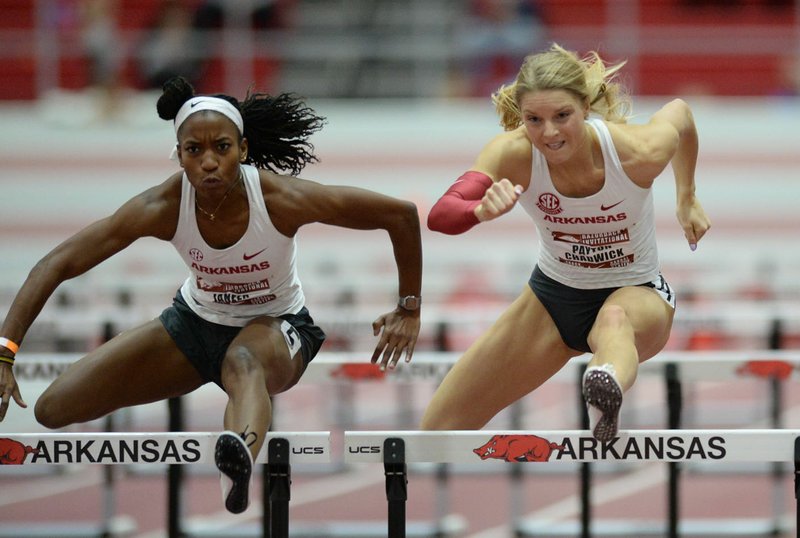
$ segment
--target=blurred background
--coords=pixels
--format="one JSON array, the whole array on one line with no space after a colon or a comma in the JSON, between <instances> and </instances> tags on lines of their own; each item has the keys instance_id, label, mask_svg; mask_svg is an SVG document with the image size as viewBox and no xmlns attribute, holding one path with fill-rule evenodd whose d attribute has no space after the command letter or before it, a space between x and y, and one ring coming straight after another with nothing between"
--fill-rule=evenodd
<instances>
[{"instance_id":1,"label":"blurred background","mask_svg":"<svg viewBox=\"0 0 800 538\"><path fill-rule=\"evenodd\" d=\"M608 62L627 61L622 77L633 95L637 123L673 97L682 97L692 106L701 140L696 190L712 221L712 230L692 253L674 217L675 191L670 169L655 184L659 247L664 275L678 292L678 311L669 350L755 350L800 348L800 28L800 3L792 0L397 0L0 0L0 185L4 194L0 218L0 315L4 315L31 267L59 242L176 171L168 157L175 140L171 123L159 120L154 107L163 81L176 73L191 79L200 93L226 93L242 98L251 87L272 93L295 92L329 122L313 139L320 162L306 168L301 176L325 183L355 185L415 201L423 221L424 265L422 351L462 351L525 286L538 254L535 227L521 209L454 238L428 232L424 225L429 208L501 128L490 101L491 91L513 79L525 55L556 43L582 54L597 49ZM159 315L188 273L170 244L143 239L95 269L60 286L27 336L21 356L37 352L85 352L120 330ZM330 336L322 351L362 351L366 362L375 343L370 321L395 306L398 280L387 235L312 225L299 232L299 269L311 313ZM291 411L301 404L288 399L275 422L293 429L330 429L333 420ZM732 415L750 425L752 416L724 400L730 393L715 386L713 422L730 425ZM222 401L218 390L205 403L190 428L219 428ZM366 390L370 421L357 427L398 427L398 422L374 405L386 392ZM31 411L11 408L4 431L36 430ZM347 391L315 393L299 386L295 393L324 408L331 399L353 399ZM429 394L421 392L401 426L414 428ZM131 427L165 428L163 409ZM571 427L556 413L525 425ZM20 503L0 497L0 514L23 514ZM800 413L785 415L788 428L800 425ZM663 411L648 392L649 413ZM158 525L145 518L137 521L140 529ZM541 398L561 398L544 386ZM758 406L767 393L756 391ZM490 536L509 536L503 528Z\"/></svg>"},{"instance_id":2,"label":"blurred background","mask_svg":"<svg viewBox=\"0 0 800 538\"><path fill-rule=\"evenodd\" d=\"M9 252L0 271L0 311L7 306L32 265L53 246L93 220L109 214L130 197L168 176L175 167L166 157L173 142L172 126L158 119L154 109L162 81L178 73L193 81L199 92L243 95L252 87L272 93L288 91L301 95L329 123L313 140L321 162L305 169L303 177L329 183L354 184L417 202L423 222L432 203L469 166L482 145L501 129L488 97L500 84L512 80L525 55L556 42L581 54L596 49L610 62L627 60L623 79L635 97L635 123L674 96L684 97L694 109L702 146L697 175L698 193L714 225L696 253L689 252L674 218L674 187L669 169L655 186L663 272L679 292L681 306L700 305L729 317L697 324L690 308L679 310L694 322L689 333L678 329L670 346L709 345L708 332L731 333L713 344L733 347L765 345L762 324L730 318L798 298L800 169L800 136L795 124L800 108L800 5L790 0L494 0L245 0L233 2L186 0L0 0L0 138L0 177L6 199L0 221L0 244ZM537 242L533 226L521 210L455 238L425 231L426 347L461 349L489 318L523 287L536 258ZM372 332L363 322L392 307L397 278L388 239L381 234L310 226L300 234L301 271L311 311L332 334L327 348L370 349ZM160 312L186 274L170 245L144 240L93 271L62 286L26 340L26 349L84 349L95 341L96 324L75 320L82 330L66 334L45 322L73 320L76 305L84 315L124 306L131 322ZM356 328L328 309L351 307ZM781 329L786 346L796 328L788 318ZM453 325L442 335L440 321L454 309Z\"/></svg>"}]
</instances>

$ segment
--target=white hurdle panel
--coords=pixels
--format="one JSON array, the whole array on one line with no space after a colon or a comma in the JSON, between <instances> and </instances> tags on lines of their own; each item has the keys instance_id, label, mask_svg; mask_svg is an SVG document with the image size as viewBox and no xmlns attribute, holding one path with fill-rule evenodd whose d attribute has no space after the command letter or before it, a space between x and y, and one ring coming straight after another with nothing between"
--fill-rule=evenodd
<instances>
[{"instance_id":1,"label":"white hurdle panel","mask_svg":"<svg viewBox=\"0 0 800 538\"><path fill-rule=\"evenodd\" d=\"M0 465L28 466L33 465L164 465L169 467L170 497L177 493L173 489L173 470L189 464L214 464L215 445L220 432L83 432L79 433L2 433L0 437ZM327 463L331 461L330 432L269 432L255 463L265 464L272 516L269 522L270 530L262 529L264 534L277 538L288 538L291 467L292 463ZM104 522L96 530L70 524L31 530L0 524L0 537L45 536L50 538L65 536L108 536L113 524L113 514L106 514ZM180 513L176 511L177 499L169 498L168 531L170 537L186 536L180 525Z\"/></svg>"},{"instance_id":2,"label":"white hurdle panel","mask_svg":"<svg viewBox=\"0 0 800 538\"><path fill-rule=\"evenodd\" d=\"M782 381L796 379L800 370L800 350L786 351L749 350L745 351L666 351L642 364L640 374L659 374L668 377L670 373L682 381L731 381L747 379L758 379ZM300 383L340 382L345 383L376 382L402 385L419 381L440 381L462 354L453 352L416 352L411 363L399 363L396 370L384 371L369 362L370 352L324 352L313 360ZM23 354L14 367L21 386L29 400L32 392L48 383L70 363L79 358L80 354ZM556 376L568 381L577 380L579 371L589 361L590 355L583 355L572 360ZM670 478L671 492L677 489L677 478ZM688 459L689 463L712 461L693 457ZM781 473L775 473L776 490L780 485ZM567 460L565 455L559 461L590 462L595 460ZM727 461L775 461L762 459L750 460L732 460L729 456ZM678 460L665 459L673 468ZM585 449L591 439L581 440ZM517 472L513 466L508 469L512 474ZM632 431L634 438L640 433ZM676 430L664 430L673 434ZM634 444L628 450L637 449ZM587 434L584 430L576 434ZM470 458L471 463L478 461Z\"/></svg>"},{"instance_id":3,"label":"white hurdle panel","mask_svg":"<svg viewBox=\"0 0 800 538\"><path fill-rule=\"evenodd\" d=\"M800 430L753 430L635 430L621 431L615 440L604 443L598 442L586 430L514 431L448 431L442 432L420 431L345 431L345 461L357 463L378 463L384 460L384 441L389 438L402 439L405 445L406 463L479 463L483 461L528 462L597 462L601 461L650 462L704 461L711 462L793 462L795 441L800 435Z\"/></svg>"},{"instance_id":4,"label":"white hurdle panel","mask_svg":"<svg viewBox=\"0 0 800 538\"><path fill-rule=\"evenodd\" d=\"M51 464L101 464L105 465L124 464L213 464L215 444L220 432L134 432L96 433L92 432L72 433L4 433L0 434L0 464L32 465ZM325 463L331 461L330 432L270 432L255 463L269 463L266 449L271 439L286 439L289 443L289 463Z\"/></svg>"},{"instance_id":5,"label":"white hurdle panel","mask_svg":"<svg viewBox=\"0 0 800 538\"><path fill-rule=\"evenodd\" d=\"M700 459L713 462L793 462L795 471L796 529L800 529L800 430L649 430L621 431L615 441L600 443L584 431L399 431L345 431L345 459L352 462L371 463L384 462L388 508L388 538L404 538L405 501L408 497L407 463L469 463L485 461L556 463L561 462L666 462L673 463ZM516 535L549 535L555 531L560 535L564 531L549 523L545 529L535 523L526 525L516 522ZM624 525L611 531L613 535L632 534L642 536L653 533L653 529ZM727 536L741 533L730 531L742 522L734 519L724 529L715 523L708 529ZM671 538L680 536L681 526L656 530L660 537L667 529ZM581 536L592 536L589 528L584 528ZM568 528L569 535L577 536L576 529Z\"/></svg>"}]
</instances>

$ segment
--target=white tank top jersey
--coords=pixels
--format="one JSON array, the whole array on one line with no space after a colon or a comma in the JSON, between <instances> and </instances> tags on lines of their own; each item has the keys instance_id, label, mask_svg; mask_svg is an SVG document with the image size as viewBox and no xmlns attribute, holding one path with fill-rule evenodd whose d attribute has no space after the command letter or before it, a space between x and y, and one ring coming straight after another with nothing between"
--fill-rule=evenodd
<instances>
[{"instance_id":1,"label":"white tank top jersey","mask_svg":"<svg viewBox=\"0 0 800 538\"><path fill-rule=\"evenodd\" d=\"M296 268L296 243L294 238L287 237L276 230L270 219L263 197L258 170L251 165L242 165L241 169L249 204L249 224L247 230L237 243L225 249L214 249L205 242L198 228L195 211L195 191L184 174L182 182L182 196L177 230L171 242L189 268L191 273L180 289L182 296L190 308L202 318L208 321L229 326L244 326L253 318L264 315L275 316L298 313L304 305L304 296Z\"/></svg>"},{"instance_id":2,"label":"white tank top jersey","mask_svg":"<svg viewBox=\"0 0 800 538\"><path fill-rule=\"evenodd\" d=\"M567 286L582 289L594 289L641 284L655 280L659 274L659 262L656 242L652 190L639 187L628 177L622 168L608 128L602 120L592 118L586 121L597 132L604 160L605 182L600 191L584 198L573 198L562 195L554 188L545 157L533 146L531 186L522 194L519 201L528 214L532 217L538 230L540 250L538 265L545 275Z\"/></svg>"}]
</instances>

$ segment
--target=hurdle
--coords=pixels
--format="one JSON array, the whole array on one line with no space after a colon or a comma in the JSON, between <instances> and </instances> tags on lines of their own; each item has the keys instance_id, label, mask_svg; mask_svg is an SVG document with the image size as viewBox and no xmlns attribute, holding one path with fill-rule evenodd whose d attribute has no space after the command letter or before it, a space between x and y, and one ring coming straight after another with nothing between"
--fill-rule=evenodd
<instances>
[{"instance_id":1,"label":"hurdle","mask_svg":"<svg viewBox=\"0 0 800 538\"><path fill-rule=\"evenodd\" d=\"M0 439L0 464L25 466L52 465L126 465L131 464L180 466L190 464L214 464L214 451L219 432L81 432L77 433L3 433ZM330 432L270 432L265 440L266 450L262 450L254 463L264 463L269 487L269 507L265 498L265 507L270 509L270 517L264 519L263 535L275 538L289 538L289 507L292 463L325 463L331 461ZM35 529L35 536L85 536L85 530L71 529L68 533L56 527ZM0 524L0 536L16 537L32 535L30 529ZM179 526L180 520L170 511L169 537L185 536Z\"/></svg>"},{"instance_id":2,"label":"hurdle","mask_svg":"<svg viewBox=\"0 0 800 538\"><path fill-rule=\"evenodd\" d=\"M795 471L796 525L800 530L800 430L778 430L745 429L741 430L635 430L623 431L612 441L601 443L582 430L522 431L452 431L440 432L418 431L345 431L345 461L360 463L384 463L386 477L389 538L405 538L404 520L408 478L406 463L479 463L488 461L553 463L578 462L683 462L687 461L722 462L793 462ZM539 527L539 532L551 530Z\"/></svg>"},{"instance_id":3,"label":"hurdle","mask_svg":"<svg viewBox=\"0 0 800 538\"><path fill-rule=\"evenodd\" d=\"M667 426L672 429L680 428L683 403L681 384L685 381L727 381L759 379L769 383L770 398L768 402L771 428L780 429L781 387L784 380L797 377L800 370L800 351L755 350L750 351L664 352L640 365L641 374L657 374L663 376L666 384L667 412ZM422 354L400 372L382 373L373 365L346 362L357 358L352 354L326 354L309 374L316 381L342 377L365 381L384 379L388 382L441 379L460 354L454 353ZM668 536L677 537L679 527L699 535L719 533L721 527L735 528L737 535L761 535L779 532L781 524L778 514L783 496L782 487L783 471L778 463L772 467L774 514L771 521L749 520L715 523L712 528L705 521L679 520L679 463L668 462L667 502L669 529ZM565 525L559 530L549 529L550 534L588 537L593 525L596 535L606 532L616 535L620 534L617 523L601 520L592 525L591 510L591 462L580 463L581 519L577 530L574 525ZM508 469L514 486L520 490L520 495L515 495L514 514L517 536L534 536L542 534L534 522L525 521L521 514L521 487L523 472L521 467L512 467ZM576 380L578 408L585 413L580 386L582 372L591 356L583 355L570 362L556 377L573 376ZM437 473L441 499L446 499L447 464L443 463ZM648 528L645 524L636 529L633 535L655 534L662 535L663 531L657 523ZM512 406L512 423L518 418L519 404ZM588 417L584 416L582 422L583 428L588 429ZM521 429L513 423L511 429Z\"/></svg>"},{"instance_id":4,"label":"hurdle","mask_svg":"<svg viewBox=\"0 0 800 538\"><path fill-rule=\"evenodd\" d=\"M309 367L307 374L309 382L332 381L354 382L359 379L362 371L370 378L376 378L373 373L389 376L392 382L406 382L422 378L437 379L446 373L456 358L457 354L441 357L436 354L427 354L420 367L411 362L394 372L380 372L378 366L370 363L362 354L354 353L347 355L332 354L328 359L324 353L312 363L320 366ZM33 353L25 355L15 366L19 383L45 385L54 379L83 354L73 353ZM184 529L182 513L182 485L184 478L184 465L169 465L167 470L168 508L168 532L170 537L204 537L209 535L202 527ZM465 526L461 518L443 516L434 521L413 522L410 529L412 535L422 537L455 535L464 530ZM357 522L344 522L334 525L325 525L324 535L349 537L356 536L383 536L385 532L381 524ZM235 536L266 536L263 527L270 524L270 506L266 504L273 494L267 487L274 488L272 481L264 481L264 489L262 497L264 514L261 527L253 525L237 527ZM168 400L168 431L182 431L184 427L182 397ZM293 527L293 536L320 536L319 525L299 523ZM409 374L402 378L393 374L402 372ZM218 529L212 534L216 538L220 536ZM264 476L268 475L270 469L264 469ZM341 467L343 463L333 462Z\"/></svg>"},{"instance_id":5,"label":"hurdle","mask_svg":"<svg viewBox=\"0 0 800 538\"><path fill-rule=\"evenodd\" d=\"M762 379L770 384L774 396L770 404L773 418L780 413L780 397L775 391L782 381L796 378L800 370L800 351L751 350L740 351L664 352L642 364L640 370L641 374L658 374L663 376L673 389L667 391L670 427L678 428L682 402L678 382L683 381ZM382 371L368 360L368 353L325 352L310 364L302 382L317 383L330 381L349 383L374 382L396 384L420 381L439 381L459 357L461 353L449 352L418 352L411 363L399 365L395 371ZM66 354L55 356L48 354L30 354L17 364L19 382L44 381L56 376L75 355ZM556 377L579 379L581 370L589 359L588 354L572 360ZM670 517L677 529L677 473L670 473ZM586 529L590 523L588 516L588 473L582 474L585 517L583 523ZM179 510L171 510L173 528L179 528ZM447 478L446 472L439 470L440 489ZM524 534L528 526L525 521L519 521L520 533ZM508 471L521 476L520 467L511 466ZM777 488L782 477L776 472L774 476ZM574 529L564 533L576 536ZM681 522L681 528L686 528L686 522ZM180 469L179 465L169 469ZM179 431L170 426L171 431ZM670 467L677 462L669 462Z\"/></svg>"}]
</instances>

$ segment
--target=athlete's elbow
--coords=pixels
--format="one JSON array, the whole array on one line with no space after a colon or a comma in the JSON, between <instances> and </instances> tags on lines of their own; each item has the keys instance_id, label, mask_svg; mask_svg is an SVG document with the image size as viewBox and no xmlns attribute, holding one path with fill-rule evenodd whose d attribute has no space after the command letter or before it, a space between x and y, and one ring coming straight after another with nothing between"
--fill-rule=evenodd
<instances>
[{"instance_id":1,"label":"athlete's elbow","mask_svg":"<svg viewBox=\"0 0 800 538\"><path fill-rule=\"evenodd\" d=\"M427 218L427 227L432 231L450 235L456 235L461 234L469 230L477 224L478 220L474 213L474 207L479 201L457 208L449 206L446 199L442 199L430 211Z\"/></svg>"},{"instance_id":2,"label":"athlete's elbow","mask_svg":"<svg viewBox=\"0 0 800 538\"><path fill-rule=\"evenodd\" d=\"M445 233L445 224L446 220L444 216L440 210L439 212L435 206L433 207L429 213L426 220L426 224L428 229L432 231Z\"/></svg>"},{"instance_id":3,"label":"athlete's elbow","mask_svg":"<svg viewBox=\"0 0 800 538\"><path fill-rule=\"evenodd\" d=\"M448 215L441 211L437 211L434 209L428 215L426 224L429 230L449 235L456 235L465 231L459 226L455 226L452 218Z\"/></svg>"},{"instance_id":4,"label":"athlete's elbow","mask_svg":"<svg viewBox=\"0 0 800 538\"><path fill-rule=\"evenodd\" d=\"M391 236L395 236L411 234L420 235L420 220L417 207L413 202L407 201L402 201L389 211L385 211L379 218L381 221L380 227L388 231Z\"/></svg>"}]
</instances>

